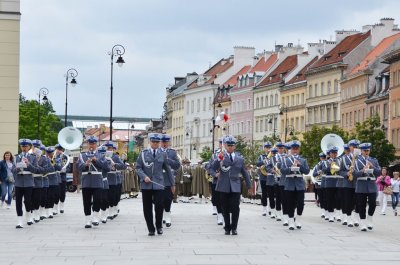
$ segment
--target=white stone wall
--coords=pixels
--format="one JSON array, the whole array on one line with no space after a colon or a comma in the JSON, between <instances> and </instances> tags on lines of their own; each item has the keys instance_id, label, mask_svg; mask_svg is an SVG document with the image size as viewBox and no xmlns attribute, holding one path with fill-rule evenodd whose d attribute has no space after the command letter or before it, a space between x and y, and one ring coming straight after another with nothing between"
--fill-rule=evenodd
<instances>
[{"instance_id":1,"label":"white stone wall","mask_svg":"<svg viewBox=\"0 0 400 265\"><path fill-rule=\"evenodd\" d=\"M2 12L0 15L0 154L2 155L6 149L16 154L18 146L18 134L19 112L19 71L20 49L20 17L19 12L20 4L20 0L0 0L0 11Z\"/></svg>"}]
</instances>

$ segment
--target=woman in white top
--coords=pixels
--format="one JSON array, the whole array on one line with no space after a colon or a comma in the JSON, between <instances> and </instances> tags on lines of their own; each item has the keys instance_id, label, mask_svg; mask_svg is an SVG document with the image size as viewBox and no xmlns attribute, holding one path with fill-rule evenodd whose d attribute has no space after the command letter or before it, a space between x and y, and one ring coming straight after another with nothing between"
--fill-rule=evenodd
<instances>
[{"instance_id":1,"label":"woman in white top","mask_svg":"<svg viewBox=\"0 0 400 265\"><path fill-rule=\"evenodd\" d=\"M399 176L399 172L393 172L393 179L391 179L391 184L393 192L392 195L392 206L395 216L397 216L397 210L396 208L398 204L399 200L400 182Z\"/></svg>"}]
</instances>

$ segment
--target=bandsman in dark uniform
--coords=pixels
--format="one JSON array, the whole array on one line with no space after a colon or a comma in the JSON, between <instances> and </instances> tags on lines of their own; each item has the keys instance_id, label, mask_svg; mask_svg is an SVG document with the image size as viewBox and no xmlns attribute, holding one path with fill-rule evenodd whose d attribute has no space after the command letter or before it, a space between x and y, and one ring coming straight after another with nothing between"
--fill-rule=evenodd
<instances>
[{"instance_id":1,"label":"bandsman in dark uniform","mask_svg":"<svg viewBox=\"0 0 400 265\"><path fill-rule=\"evenodd\" d=\"M116 155L115 148L115 143L111 141L108 141L104 144L107 148L107 152L112 152L111 158L112 162L111 164L112 168L107 174L108 183L109 187L108 192L108 200L110 205L107 219L113 219L118 216L118 211L117 207L119 200L118 196L120 196L120 192L118 190L119 187L118 182L119 176L122 170L126 170L127 166L121 159L117 153Z\"/></svg>"},{"instance_id":2,"label":"bandsman in dark uniform","mask_svg":"<svg viewBox=\"0 0 400 265\"><path fill-rule=\"evenodd\" d=\"M25 208L26 214L26 220L29 226L33 224L33 220L31 216L32 204L32 190L34 186L34 179L33 174L40 174L42 169L38 166L36 156L30 153L28 153L32 146L31 140L27 139L20 139L19 144L21 149L21 153L15 156L16 161L17 175L15 181L15 190L16 210L18 218L16 228L23 228L23 215L22 202L24 201Z\"/></svg>"},{"instance_id":3,"label":"bandsman in dark uniform","mask_svg":"<svg viewBox=\"0 0 400 265\"><path fill-rule=\"evenodd\" d=\"M220 200L220 196L218 191L216 191L216 187L218 178L216 174L219 173L214 171L212 166L214 162L214 161L218 160L218 157L221 152L223 152L223 140L222 136L219 140L219 146L217 150L213 153L209 162L208 170L208 174L211 175L212 179L211 187L212 195L211 199L213 207L213 215L217 215L217 225L223 225L224 218L222 213L222 209Z\"/></svg>"},{"instance_id":4,"label":"bandsman in dark uniform","mask_svg":"<svg viewBox=\"0 0 400 265\"><path fill-rule=\"evenodd\" d=\"M300 230L302 226L301 219L304 207L305 186L305 182L303 178L303 174L308 174L310 170L308 166L307 162L304 158L300 156L300 149L301 143L296 140L292 141L290 146L291 154L285 158L281 171L286 176L285 185L285 194L287 201L288 206L289 224L289 229L294 230L295 226ZM294 218L294 214L297 207L297 215L295 220Z\"/></svg>"},{"instance_id":5,"label":"bandsman in dark uniform","mask_svg":"<svg viewBox=\"0 0 400 265\"><path fill-rule=\"evenodd\" d=\"M148 236L154 236L156 230L159 235L163 234L162 225L163 213L164 183L165 183L164 176L170 179L168 180L174 185L174 179L167 158L167 154L158 147L162 137L156 133L149 133L150 147L142 151L137 159L136 168L137 173L140 178L140 183L142 195L143 207L144 215L149 233ZM153 203L155 210L155 226L153 220ZM172 185L171 190L173 194L175 191L175 186ZM164 169L166 174L163 173Z\"/></svg>"},{"instance_id":6,"label":"bandsman in dark uniform","mask_svg":"<svg viewBox=\"0 0 400 265\"><path fill-rule=\"evenodd\" d=\"M322 172L323 164L326 164L326 154L322 151L319 155L320 160L316 166L313 172L313 176L316 181L315 185L317 194L317 198L319 202L319 205L321 209L321 218L325 218L325 216L328 216L328 213L326 205L326 199L324 195L324 191L326 179L326 175Z\"/></svg>"},{"instance_id":7,"label":"bandsman in dark uniform","mask_svg":"<svg viewBox=\"0 0 400 265\"><path fill-rule=\"evenodd\" d=\"M41 172L36 174L33 174L34 180L34 186L32 192L32 217L34 222L36 223L40 221L40 215L39 211L42 193L43 187L43 175L45 175L45 169L46 165L45 160L45 156L43 155L43 151L44 147L41 142L40 140L34 139L36 140L32 140L32 149L29 151L34 155L35 155L38 162L38 166L41 168Z\"/></svg>"},{"instance_id":8,"label":"bandsman in dark uniform","mask_svg":"<svg viewBox=\"0 0 400 265\"><path fill-rule=\"evenodd\" d=\"M60 177L61 181L59 185L59 211L60 213L64 213L64 206L66 195L66 177L67 173L72 173L72 163L70 163L69 157L68 155L64 153L64 149L63 148L60 144L56 144L55 147L55 158L54 158L57 166L56 170Z\"/></svg>"},{"instance_id":9,"label":"bandsman in dark uniform","mask_svg":"<svg viewBox=\"0 0 400 265\"><path fill-rule=\"evenodd\" d=\"M215 172L219 172L217 175L218 179L216 189L219 193L224 219L225 227L224 225L225 235L230 235L231 231L233 235L237 235L237 228L240 210L239 206L240 202L241 182L240 175L242 175L245 181L250 195L252 192L250 178L245 166L245 162L242 156L235 152L236 146L236 139L232 136L227 136L223 139L226 146L226 151L220 154L217 160L214 161L212 167Z\"/></svg>"},{"instance_id":10,"label":"bandsman in dark uniform","mask_svg":"<svg viewBox=\"0 0 400 265\"><path fill-rule=\"evenodd\" d=\"M357 197L358 208L360 217L360 227L361 231L367 231L367 228L372 231L373 227L373 217L375 210L376 206L377 186L375 182L377 176L379 176L381 172L381 168L376 158L371 157L369 156L370 152L372 146L371 143L363 143L359 145L361 152L361 156L358 157L353 170L353 174L356 182L356 188L355 192ZM367 210L366 210L368 202L368 214L366 217Z\"/></svg>"},{"instance_id":11,"label":"bandsman in dark uniform","mask_svg":"<svg viewBox=\"0 0 400 265\"><path fill-rule=\"evenodd\" d=\"M88 152L81 152L77 164L77 166L82 176L81 184L85 218L85 228L91 228L92 225L97 226L99 225L99 213L102 200L103 178L103 174L111 170L110 164L103 154L96 151L98 139L93 136L88 136L87 141L89 148ZM93 214L91 217L92 211L93 209Z\"/></svg>"},{"instance_id":12,"label":"bandsman in dark uniform","mask_svg":"<svg viewBox=\"0 0 400 265\"><path fill-rule=\"evenodd\" d=\"M341 165L341 160L337 157L338 153L338 147L334 146L327 152L330 157L325 163L322 163L322 171L324 175L326 175L325 185L326 193L326 205L328 212L328 218L329 222L333 222L338 218L335 214L335 208L338 209L337 198L337 183L338 179L343 178L339 173Z\"/></svg>"},{"instance_id":13,"label":"bandsman in dark uniform","mask_svg":"<svg viewBox=\"0 0 400 265\"><path fill-rule=\"evenodd\" d=\"M280 160L278 159L277 154L278 150L275 148L271 148L271 156L267 165L267 170L268 174L266 183L269 202L271 210L271 217L272 219L276 218L277 221L281 221L282 217L281 212L281 196L280 192L279 183L281 176L280 169L282 165Z\"/></svg>"},{"instance_id":14,"label":"bandsman in dark uniform","mask_svg":"<svg viewBox=\"0 0 400 265\"><path fill-rule=\"evenodd\" d=\"M343 178L342 191L342 208L344 213L344 217L342 223L343 225L347 225L349 227L353 227L354 225L352 216L352 212L355 208L355 199L354 201L355 193L355 181L348 178L351 174L350 169L352 165L353 158L348 145L346 144L344 147L344 153L341 159L341 167L340 174ZM354 169L354 164L353 167Z\"/></svg>"},{"instance_id":15,"label":"bandsman in dark uniform","mask_svg":"<svg viewBox=\"0 0 400 265\"><path fill-rule=\"evenodd\" d=\"M164 171L164 200L163 204L164 208L164 218L166 227L171 227L171 207L174 194L172 191L172 187L175 186L175 176L176 178L175 172L180 168L181 164L179 159L175 150L169 147L170 139L170 135L163 134L161 137L161 151L165 153L167 157L167 161L169 166L171 167L171 171L173 176L173 182L171 182L170 178L166 175L166 171Z\"/></svg>"},{"instance_id":16,"label":"bandsman in dark uniform","mask_svg":"<svg viewBox=\"0 0 400 265\"><path fill-rule=\"evenodd\" d=\"M262 217L263 216L271 215L271 209L268 205L268 197L267 184L266 186L267 180L267 175L264 175L260 170L262 166L266 167L266 166L269 162L268 156L271 148L272 146L271 142L265 142L263 145L264 151L259 157L257 162L256 165L258 168L260 185L261 187L261 203L263 207L262 213Z\"/></svg>"},{"instance_id":17,"label":"bandsman in dark uniform","mask_svg":"<svg viewBox=\"0 0 400 265\"><path fill-rule=\"evenodd\" d=\"M286 176L281 169L281 174L279 182L279 188L281 200L282 208L282 214L283 226L288 226L289 224L288 208L287 203L287 199L285 195L285 184ZM276 161L280 164L277 164L282 166L285 159L287 155L287 153L285 153L285 147L288 151L291 147L290 146L285 144L281 142L277 142L276 145L278 152L276 155Z\"/></svg>"}]
</instances>

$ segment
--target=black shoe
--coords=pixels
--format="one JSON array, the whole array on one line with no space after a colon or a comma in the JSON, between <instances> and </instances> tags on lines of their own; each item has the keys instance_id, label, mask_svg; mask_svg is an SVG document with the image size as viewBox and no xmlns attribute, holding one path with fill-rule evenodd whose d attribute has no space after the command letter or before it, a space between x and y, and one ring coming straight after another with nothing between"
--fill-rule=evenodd
<instances>
[{"instance_id":1,"label":"black shoe","mask_svg":"<svg viewBox=\"0 0 400 265\"><path fill-rule=\"evenodd\" d=\"M108 223L107 222L107 220L102 220L101 222L104 224Z\"/></svg>"},{"instance_id":2,"label":"black shoe","mask_svg":"<svg viewBox=\"0 0 400 265\"><path fill-rule=\"evenodd\" d=\"M157 234L160 235L164 234L163 233L163 232L162 228L158 228L157 230Z\"/></svg>"},{"instance_id":3,"label":"black shoe","mask_svg":"<svg viewBox=\"0 0 400 265\"><path fill-rule=\"evenodd\" d=\"M92 226L90 225L85 225L85 228L92 228Z\"/></svg>"},{"instance_id":4,"label":"black shoe","mask_svg":"<svg viewBox=\"0 0 400 265\"><path fill-rule=\"evenodd\" d=\"M64 210L60 210L60 213L63 214L64 212Z\"/></svg>"},{"instance_id":5,"label":"black shoe","mask_svg":"<svg viewBox=\"0 0 400 265\"><path fill-rule=\"evenodd\" d=\"M35 220L34 218L34 222L37 223L41 220Z\"/></svg>"},{"instance_id":6,"label":"black shoe","mask_svg":"<svg viewBox=\"0 0 400 265\"><path fill-rule=\"evenodd\" d=\"M230 231L229 230L225 230L225 235L230 235Z\"/></svg>"},{"instance_id":7,"label":"black shoe","mask_svg":"<svg viewBox=\"0 0 400 265\"><path fill-rule=\"evenodd\" d=\"M97 226L99 225L99 222L92 222L92 225Z\"/></svg>"},{"instance_id":8,"label":"black shoe","mask_svg":"<svg viewBox=\"0 0 400 265\"><path fill-rule=\"evenodd\" d=\"M113 220L115 218L112 216L108 216L107 219Z\"/></svg>"},{"instance_id":9,"label":"black shoe","mask_svg":"<svg viewBox=\"0 0 400 265\"><path fill-rule=\"evenodd\" d=\"M53 219L53 215L49 215L51 216L48 216L49 219Z\"/></svg>"},{"instance_id":10,"label":"black shoe","mask_svg":"<svg viewBox=\"0 0 400 265\"><path fill-rule=\"evenodd\" d=\"M162 221L164 225L166 222L165 220Z\"/></svg>"},{"instance_id":11,"label":"black shoe","mask_svg":"<svg viewBox=\"0 0 400 265\"><path fill-rule=\"evenodd\" d=\"M18 225L17 224L16 229L22 229L24 227L20 225Z\"/></svg>"},{"instance_id":12,"label":"black shoe","mask_svg":"<svg viewBox=\"0 0 400 265\"><path fill-rule=\"evenodd\" d=\"M27 223L29 226L33 224L33 222L29 221Z\"/></svg>"},{"instance_id":13,"label":"black shoe","mask_svg":"<svg viewBox=\"0 0 400 265\"><path fill-rule=\"evenodd\" d=\"M238 235L237 230L232 230L232 235L237 235L237 233Z\"/></svg>"},{"instance_id":14,"label":"black shoe","mask_svg":"<svg viewBox=\"0 0 400 265\"><path fill-rule=\"evenodd\" d=\"M43 220L47 218L44 216L40 216L40 220Z\"/></svg>"},{"instance_id":15,"label":"black shoe","mask_svg":"<svg viewBox=\"0 0 400 265\"><path fill-rule=\"evenodd\" d=\"M171 223L166 223L166 227L171 227Z\"/></svg>"},{"instance_id":16,"label":"black shoe","mask_svg":"<svg viewBox=\"0 0 400 265\"><path fill-rule=\"evenodd\" d=\"M154 236L155 234L155 232L154 231L150 231L148 234L148 236Z\"/></svg>"}]
</instances>

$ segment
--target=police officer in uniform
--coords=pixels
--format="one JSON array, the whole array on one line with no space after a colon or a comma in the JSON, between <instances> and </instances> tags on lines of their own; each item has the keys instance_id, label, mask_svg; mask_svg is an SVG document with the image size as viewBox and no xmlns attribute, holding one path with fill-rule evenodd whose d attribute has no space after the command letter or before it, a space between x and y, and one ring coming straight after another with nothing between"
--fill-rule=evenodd
<instances>
[{"instance_id":1,"label":"police officer in uniform","mask_svg":"<svg viewBox=\"0 0 400 265\"><path fill-rule=\"evenodd\" d=\"M68 163L69 161L69 156L64 153L64 149L63 148L60 144L56 144L55 147L55 153L56 171L58 171L61 181L59 185L59 209L60 213L64 213L64 206L66 195L66 177L67 173L72 173L72 167L70 163Z\"/></svg>"},{"instance_id":2,"label":"police officer in uniform","mask_svg":"<svg viewBox=\"0 0 400 265\"><path fill-rule=\"evenodd\" d=\"M162 226L164 189L165 177L169 178L169 182L172 183L171 190L173 194L175 191L175 185L173 176L168 161L167 154L158 147L161 140L160 134L154 133L149 134L150 147L142 151L137 160L136 165L136 169L137 173L140 178L140 184L142 193L143 209L144 215L149 233L148 236L154 236L156 230L159 235L163 234ZM154 202L155 214L155 226L153 220L153 204ZM165 169L165 176L163 172Z\"/></svg>"},{"instance_id":3,"label":"police officer in uniform","mask_svg":"<svg viewBox=\"0 0 400 265\"><path fill-rule=\"evenodd\" d=\"M326 154L322 151L319 155L320 160L316 166L313 172L313 176L316 180L316 188L317 196L321 210L321 218L325 218L325 216L328 216L328 213L326 205L326 199L324 195L324 191L326 179L326 175L324 174L322 170L323 166L326 162Z\"/></svg>"},{"instance_id":4,"label":"police officer in uniform","mask_svg":"<svg viewBox=\"0 0 400 265\"><path fill-rule=\"evenodd\" d=\"M340 174L343 178L342 189L342 208L344 216L342 223L343 225L347 225L349 227L353 227L353 220L351 216L352 212L354 208L355 181L349 179L349 174L351 166L352 162L352 155L349 148L348 144L344 144L344 153L341 159L341 167Z\"/></svg>"},{"instance_id":5,"label":"police officer in uniform","mask_svg":"<svg viewBox=\"0 0 400 265\"><path fill-rule=\"evenodd\" d=\"M262 216L272 215L271 214L271 209L268 205L268 197L267 184L266 186L267 180L267 175L265 175L259 170L258 169L259 175L259 179L261 187L261 203L263 207ZM264 148L264 153L260 155L257 162L256 161L256 165L259 169L262 166L266 166L268 163L268 155L272 146L273 145L269 142L265 142L263 146Z\"/></svg>"},{"instance_id":6,"label":"police officer in uniform","mask_svg":"<svg viewBox=\"0 0 400 265\"><path fill-rule=\"evenodd\" d=\"M116 218L118 215L117 205L119 201L118 196L120 196L120 192L118 190L119 186L118 184L119 174L121 174L121 170L125 170L127 167L121 159L118 154L116 154L114 147L115 143L111 141L108 141L104 144L107 148L107 152L112 152L111 161L112 159L112 166L111 171L109 171L107 175L108 183L109 187L108 192L109 208L108 219L114 219L114 215Z\"/></svg>"},{"instance_id":7,"label":"police officer in uniform","mask_svg":"<svg viewBox=\"0 0 400 265\"><path fill-rule=\"evenodd\" d=\"M381 172L381 168L378 163L377 159L369 156L370 152L372 146L371 143L363 143L359 145L361 152L361 156L358 157L354 168L353 173L356 183L356 188L355 192L357 197L358 208L360 217L360 227L361 231L367 231L367 228L372 231L373 227L373 215L375 211L376 206L377 186L375 182L377 176L379 176ZM368 216L366 216L366 211L367 203L368 201Z\"/></svg>"},{"instance_id":8,"label":"police officer in uniform","mask_svg":"<svg viewBox=\"0 0 400 265\"><path fill-rule=\"evenodd\" d=\"M161 137L161 151L165 152L167 156L167 160L168 164L171 168L173 176L173 182L171 183L169 178L166 176L166 172L164 172L164 204L163 202L164 210L164 218L166 227L171 227L171 207L174 194L173 193L171 187L175 185L175 172L180 168L181 164L175 150L169 147L170 140L170 136L164 133Z\"/></svg>"},{"instance_id":9,"label":"police officer in uniform","mask_svg":"<svg viewBox=\"0 0 400 265\"><path fill-rule=\"evenodd\" d=\"M224 219L223 217L221 204L220 200L220 196L218 191L216 191L216 187L218 178L216 175L217 172L214 171L212 166L214 162L214 161L218 160L218 156L222 151L223 153L223 139L222 136L219 140L219 148L213 153L209 162L208 170L208 174L212 176L212 182L211 186L212 196L213 214L217 215L217 224L219 225L223 225L223 221Z\"/></svg>"},{"instance_id":10,"label":"police officer in uniform","mask_svg":"<svg viewBox=\"0 0 400 265\"><path fill-rule=\"evenodd\" d=\"M303 178L302 174L308 174L310 170L308 166L307 162L304 158L299 155L301 143L296 140L292 141L290 146L291 154L285 158L281 171L286 176L285 185L285 194L287 201L289 220L289 229L294 230L295 226L300 230L302 226L301 221L301 217L303 212L304 206L305 186L305 182ZM294 224L294 214L297 207L297 214L296 219Z\"/></svg>"},{"instance_id":11,"label":"police officer in uniform","mask_svg":"<svg viewBox=\"0 0 400 265\"><path fill-rule=\"evenodd\" d=\"M32 204L32 191L34 184L33 174L40 174L42 169L38 166L36 156L32 154L28 153L32 146L31 140L27 139L20 139L19 144L21 149L21 153L15 156L16 162L17 171L17 175L15 181L15 190L16 210L18 218L16 228L23 228L23 218L22 201L24 200L26 215L26 220L29 226L33 224L33 220L31 216Z\"/></svg>"},{"instance_id":12,"label":"police officer in uniform","mask_svg":"<svg viewBox=\"0 0 400 265\"><path fill-rule=\"evenodd\" d=\"M339 178L344 178L338 173L340 172L335 170L332 166L333 165L340 168L341 164L341 160L337 157L338 151L338 147L334 146L328 151L328 155L330 156L329 160L325 163L322 164L322 171L326 176L325 186L326 192L326 205L328 213L329 222L334 222L335 216L334 210L338 208L337 201L337 182ZM338 218L336 215L336 219Z\"/></svg>"},{"instance_id":13,"label":"police officer in uniform","mask_svg":"<svg viewBox=\"0 0 400 265\"><path fill-rule=\"evenodd\" d=\"M103 154L96 152L96 150L98 139L94 136L88 136L87 141L89 148L88 152L81 152L77 164L78 169L81 173L82 177L81 183L85 217L85 228L91 228L92 225L97 226L99 225L99 213L102 199L103 179L103 173L111 170L110 165ZM93 208L93 216L91 216L91 211Z\"/></svg>"},{"instance_id":14,"label":"police officer in uniform","mask_svg":"<svg viewBox=\"0 0 400 265\"><path fill-rule=\"evenodd\" d=\"M102 170L102 174L103 186L102 190L100 210L101 210L100 215L100 219L103 224L107 223L108 216L109 200L108 193L109 195L109 186L107 177L109 172ZM103 158L107 159L107 162L110 169L112 169L111 156L109 158L106 154L108 148L104 145L102 145L97 148L97 152L101 158Z\"/></svg>"},{"instance_id":15,"label":"police officer in uniform","mask_svg":"<svg viewBox=\"0 0 400 265\"><path fill-rule=\"evenodd\" d=\"M277 221L281 221L281 199L279 185L278 185L280 180L281 174L280 170L281 166L281 162L278 160L277 155L278 150L276 148L272 148L271 150L271 158L270 158L266 168L268 173L266 184L268 197L271 210L271 217L272 219L276 218Z\"/></svg>"},{"instance_id":16,"label":"police officer in uniform","mask_svg":"<svg viewBox=\"0 0 400 265\"><path fill-rule=\"evenodd\" d=\"M286 175L281 171L281 175L279 181L279 191L281 199L282 209L282 214L283 226L288 226L289 224L288 208L287 203L287 198L285 194L285 185ZM284 161L287 155L287 153L285 153L285 148L288 149L291 147L281 142L277 142L276 145L278 152L276 155L276 160L278 164L282 167Z\"/></svg>"},{"instance_id":17,"label":"police officer in uniform","mask_svg":"<svg viewBox=\"0 0 400 265\"><path fill-rule=\"evenodd\" d=\"M40 140L34 139L36 140L32 140L32 146L31 153L36 156L36 158L38 162L38 166L42 169L40 173L36 174L33 174L34 180L34 186L32 192L32 217L34 221L36 223L40 221L40 217L39 210L41 199L43 184L43 175L48 172L46 172L45 169L46 165L45 162L45 158L42 154L42 152L41 148L42 144Z\"/></svg>"},{"instance_id":18,"label":"police officer in uniform","mask_svg":"<svg viewBox=\"0 0 400 265\"><path fill-rule=\"evenodd\" d=\"M246 169L244 158L242 156L235 152L237 140L232 136L226 136L224 139L224 144L226 144L226 152L221 153L218 157L218 159L214 161L212 167L215 172L219 172L217 175L218 179L216 189L219 193L225 224L225 235L230 235L232 230L232 235L237 235L237 228L240 210L239 206L240 202L241 182L240 175L242 175L245 180L249 194L252 194L250 178L247 170Z\"/></svg>"}]
</instances>

